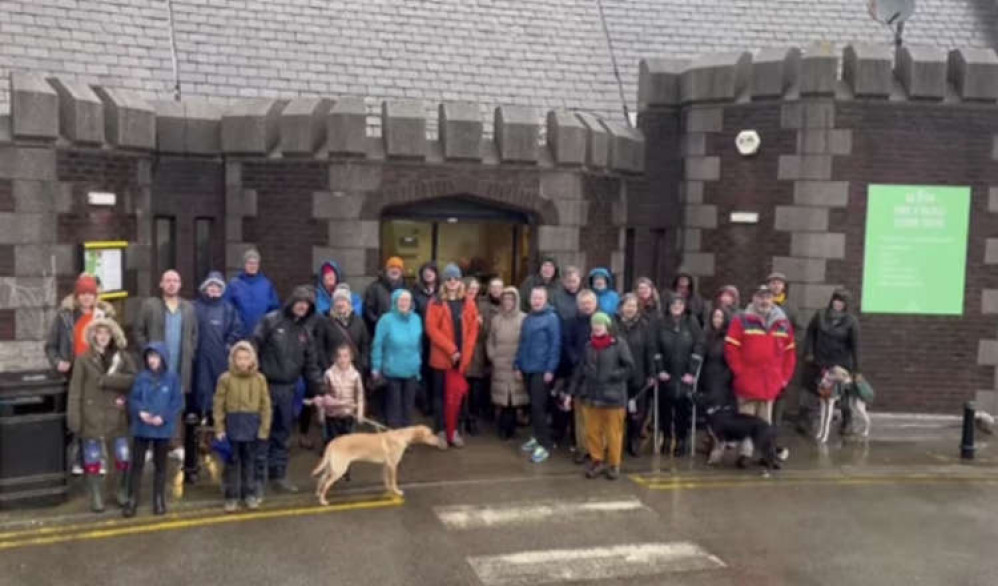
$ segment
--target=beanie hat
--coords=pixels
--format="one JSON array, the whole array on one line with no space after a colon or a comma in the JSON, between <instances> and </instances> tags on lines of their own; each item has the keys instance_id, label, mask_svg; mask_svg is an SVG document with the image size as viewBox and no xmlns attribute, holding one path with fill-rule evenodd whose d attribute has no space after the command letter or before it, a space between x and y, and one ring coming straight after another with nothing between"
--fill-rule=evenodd
<instances>
[{"instance_id":1,"label":"beanie hat","mask_svg":"<svg viewBox=\"0 0 998 586\"><path fill-rule=\"evenodd\" d=\"M441 275L444 281L451 279L459 279L463 276L460 269L455 263L448 263L445 267Z\"/></svg>"},{"instance_id":2,"label":"beanie hat","mask_svg":"<svg viewBox=\"0 0 998 586\"><path fill-rule=\"evenodd\" d=\"M401 258L397 256L393 256L388 259L386 263L386 269L396 268L400 270L404 270L404 262Z\"/></svg>"},{"instance_id":3,"label":"beanie hat","mask_svg":"<svg viewBox=\"0 0 998 586\"><path fill-rule=\"evenodd\" d=\"M75 295L78 296L89 293L97 296L98 290L96 277L87 273L80 275L75 284L74 291Z\"/></svg>"},{"instance_id":4,"label":"beanie hat","mask_svg":"<svg viewBox=\"0 0 998 586\"><path fill-rule=\"evenodd\" d=\"M212 271L201 284L199 288L199 292L205 292L208 287L213 284L218 285L224 294L226 287L225 280L220 272Z\"/></svg>"},{"instance_id":5,"label":"beanie hat","mask_svg":"<svg viewBox=\"0 0 998 586\"><path fill-rule=\"evenodd\" d=\"M753 297L764 295L773 295L773 291L769 286L767 282L758 286L753 292Z\"/></svg>"},{"instance_id":6,"label":"beanie hat","mask_svg":"<svg viewBox=\"0 0 998 586\"><path fill-rule=\"evenodd\" d=\"M607 314L603 312L597 312L591 317L590 322L591 326L601 325L607 328L609 328L612 322L611 318Z\"/></svg>"},{"instance_id":7,"label":"beanie hat","mask_svg":"<svg viewBox=\"0 0 998 586\"><path fill-rule=\"evenodd\" d=\"M250 248L244 252L243 257L243 264L252 260L259 262L261 259L260 253L254 248Z\"/></svg>"},{"instance_id":8,"label":"beanie hat","mask_svg":"<svg viewBox=\"0 0 998 586\"><path fill-rule=\"evenodd\" d=\"M787 278L785 274L780 272L772 272L766 279L767 283L776 280L782 281L784 283L788 282Z\"/></svg>"},{"instance_id":9,"label":"beanie hat","mask_svg":"<svg viewBox=\"0 0 998 586\"><path fill-rule=\"evenodd\" d=\"M351 303L352 303L352 295L349 286L345 284L341 284L336 287L332 296L334 306L338 300L343 299Z\"/></svg>"}]
</instances>

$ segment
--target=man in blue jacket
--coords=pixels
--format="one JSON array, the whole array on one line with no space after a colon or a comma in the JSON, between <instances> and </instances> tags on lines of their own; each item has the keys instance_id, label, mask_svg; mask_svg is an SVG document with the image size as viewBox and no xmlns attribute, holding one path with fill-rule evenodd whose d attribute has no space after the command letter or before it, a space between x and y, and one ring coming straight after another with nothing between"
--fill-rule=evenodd
<instances>
[{"instance_id":1,"label":"man in blue jacket","mask_svg":"<svg viewBox=\"0 0 998 586\"><path fill-rule=\"evenodd\" d=\"M249 249L243 255L243 271L231 281L225 292L225 299L234 305L239 313L245 331L252 332L264 315L280 307L280 301L272 282L260 272L261 257L259 252L254 249Z\"/></svg>"},{"instance_id":2,"label":"man in blue jacket","mask_svg":"<svg viewBox=\"0 0 998 586\"><path fill-rule=\"evenodd\" d=\"M531 453L530 459L537 464L548 459L552 445L551 434L547 419L547 406L549 395L549 389L560 361L561 341L560 321L556 312L549 304L547 288L539 284L530 291L530 312L522 323L520 343L514 363L517 378L523 378L531 400L531 415L533 427L533 437L521 447L522 451Z\"/></svg>"}]
</instances>

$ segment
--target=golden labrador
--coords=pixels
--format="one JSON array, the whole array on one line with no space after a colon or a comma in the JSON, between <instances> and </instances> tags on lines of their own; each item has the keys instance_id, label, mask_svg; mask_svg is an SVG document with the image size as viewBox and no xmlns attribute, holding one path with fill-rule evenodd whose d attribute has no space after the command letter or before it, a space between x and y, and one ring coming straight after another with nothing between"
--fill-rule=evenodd
<instances>
[{"instance_id":1,"label":"golden labrador","mask_svg":"<svg viewBox=\"0 0 998 586\"><path fill-rule=\"evenodd\" d=\"M380 463L384 465L383 477L386 489L397 496L402 496L403 492L399 488L397 482L397 468L407 447L413 443L420 443L431 446L439 447L439 440L429 427L420 425L379 433L357 433L345 435L335 439L326 447L321 460L312 473L312 477L318 477L316 495L322 505L327 505L326 495L336 481L344 475L353 461Z\"/></svg>"}]
</instances>

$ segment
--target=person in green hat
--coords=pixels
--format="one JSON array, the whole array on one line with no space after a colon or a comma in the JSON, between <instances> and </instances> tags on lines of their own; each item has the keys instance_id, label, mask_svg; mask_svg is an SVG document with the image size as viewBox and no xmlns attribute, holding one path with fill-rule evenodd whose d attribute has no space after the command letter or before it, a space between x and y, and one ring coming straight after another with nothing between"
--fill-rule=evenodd
<instances>
[{"instance_id":1,"label":"person in green hat","mask_svg":"<svg viewBox=\"0 0 998 586\"><path fill-rule=\"evenodd\" d=\"M570 387L570 393L574 401L581 401L586 423L586 441L590 459L585 475L589 479L602 475L613 481L619 478L626 406L628 399L627 385L635 364L627 342L610 334L611 319L606 313L598 312L591 317L591 336L585 350L583 359L575 370Z\"/></svg>"}]
</instances>

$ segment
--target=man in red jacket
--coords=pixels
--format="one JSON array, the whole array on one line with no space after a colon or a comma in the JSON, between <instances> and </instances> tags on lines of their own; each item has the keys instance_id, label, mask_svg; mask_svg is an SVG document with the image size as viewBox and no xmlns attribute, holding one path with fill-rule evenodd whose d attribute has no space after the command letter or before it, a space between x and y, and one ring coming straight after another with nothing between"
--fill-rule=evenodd
<instances>
[{"instance_id":1,"label":"man in red jacket","mask_svg":"<svg viewBox=\"0 0 998 586\"><path fill-rule=\"evenodd\" d=\"M752 303L746 310L733 319L726 337L725 356L734 376L734 389L740 413L756 416L772 424L772 407L775 399L792 378L796 363L795 341L793 327L783 310L774 304L774 295L768 285L761 285L753 294Z\"/></svg>"}]
</instances>

